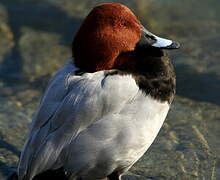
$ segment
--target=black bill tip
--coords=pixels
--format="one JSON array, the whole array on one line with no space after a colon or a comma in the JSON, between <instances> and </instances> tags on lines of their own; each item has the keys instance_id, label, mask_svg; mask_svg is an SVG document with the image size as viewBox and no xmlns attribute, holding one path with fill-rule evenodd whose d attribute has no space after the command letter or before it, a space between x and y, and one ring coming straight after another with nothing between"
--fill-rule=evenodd
<instances>
[{"instance_id":1,"label":"black bill tip","mask_svg":"<svg viewBox=\"0 0 220 180\"><path fill-rule=\"evenodd\" d=\"M172 42L172 44L168 46L162 48L165 49L179 49L180 47L180 43L176 42Z\"/></svg>"}]
</instances>

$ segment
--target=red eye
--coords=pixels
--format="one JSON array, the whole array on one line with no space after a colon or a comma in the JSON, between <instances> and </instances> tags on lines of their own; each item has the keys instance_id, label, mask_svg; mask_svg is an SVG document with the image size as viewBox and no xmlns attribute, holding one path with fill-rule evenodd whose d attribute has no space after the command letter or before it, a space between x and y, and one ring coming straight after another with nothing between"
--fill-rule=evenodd
<instances>
[{"instance_id":1,"label":"red eye","mask_svg":"<svg viewBox=\"0 0 220 180\"><path fill-rule=\"evenodd\" d=\"M117 26L120 27L124 27L126 25L122 23L118 23Z\"/></svg>"}]
</instances>

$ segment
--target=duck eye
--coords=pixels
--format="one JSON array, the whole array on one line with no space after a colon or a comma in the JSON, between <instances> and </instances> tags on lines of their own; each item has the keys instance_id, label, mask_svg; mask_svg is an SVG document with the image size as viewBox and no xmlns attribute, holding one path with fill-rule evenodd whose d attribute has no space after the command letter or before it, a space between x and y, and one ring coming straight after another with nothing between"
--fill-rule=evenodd
<instances>
[{"instance_id":1,"label":"duck eye","mask_svg":"<svg viewBox=\"0 0 220 180\"><path fill-rule=\"evenodd\" d=\"M126 22L124 18L122 17L120 17L116 22L116 26L119 27L126 27Z\"/></svg>"},{"instance_id":2,"label":"duck eye","mask_svg":"<svg viewBox=\"0 0 220 180\"><path fill-rule=\"evenodd\" d=\"M120 22L116 24L118 25L116 26L120 27L124 27L126 25L124 23Z\"/></svg>"}]
</instances>

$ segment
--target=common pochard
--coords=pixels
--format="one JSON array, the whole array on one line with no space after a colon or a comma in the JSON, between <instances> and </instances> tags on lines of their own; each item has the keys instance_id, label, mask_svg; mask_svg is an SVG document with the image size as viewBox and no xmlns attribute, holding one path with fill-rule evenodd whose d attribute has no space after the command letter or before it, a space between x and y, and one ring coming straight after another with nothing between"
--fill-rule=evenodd
<instances>
[{"instance_id":1,"label":"common pochard","mask_svg":"<svg viewBox=\"0 0 220 180\"><path fill-rule=\"evenodd\" d=\"M117 3L107 3L96 6L85 19L74 39L72 45L73 59L65 64L50 81L35 116L19 162L16 179L21 180L63 179L74 180L97 180L102 179L119 180L124 173L129 170L132 166L148 149L156 137L166 117L175 93L175 74L171 63L163 49L175 49L180 47L178 43L158 37L147 30L128 7Z\"/></svg>"}]
</instances>

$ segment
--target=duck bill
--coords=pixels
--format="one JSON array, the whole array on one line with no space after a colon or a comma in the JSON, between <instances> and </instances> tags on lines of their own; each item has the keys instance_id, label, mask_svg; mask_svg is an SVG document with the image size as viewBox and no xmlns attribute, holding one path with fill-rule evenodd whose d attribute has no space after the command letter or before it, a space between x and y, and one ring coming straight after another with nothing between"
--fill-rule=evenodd
<instances>
[{"instance_id":1,"label":"duck bill","mask_svg":"<svg viewBox=\"0 0 220 180\"><path fill-rule=\"evenodd\" d=\"M137 45L138 46L142 47L142 48L151 46L152 47L163 49L178 49L180 46L180 44L171 40L159 37L150 32L145 28L142 25L141 32L141 38Z\"/></svg>"}]
</instances>

